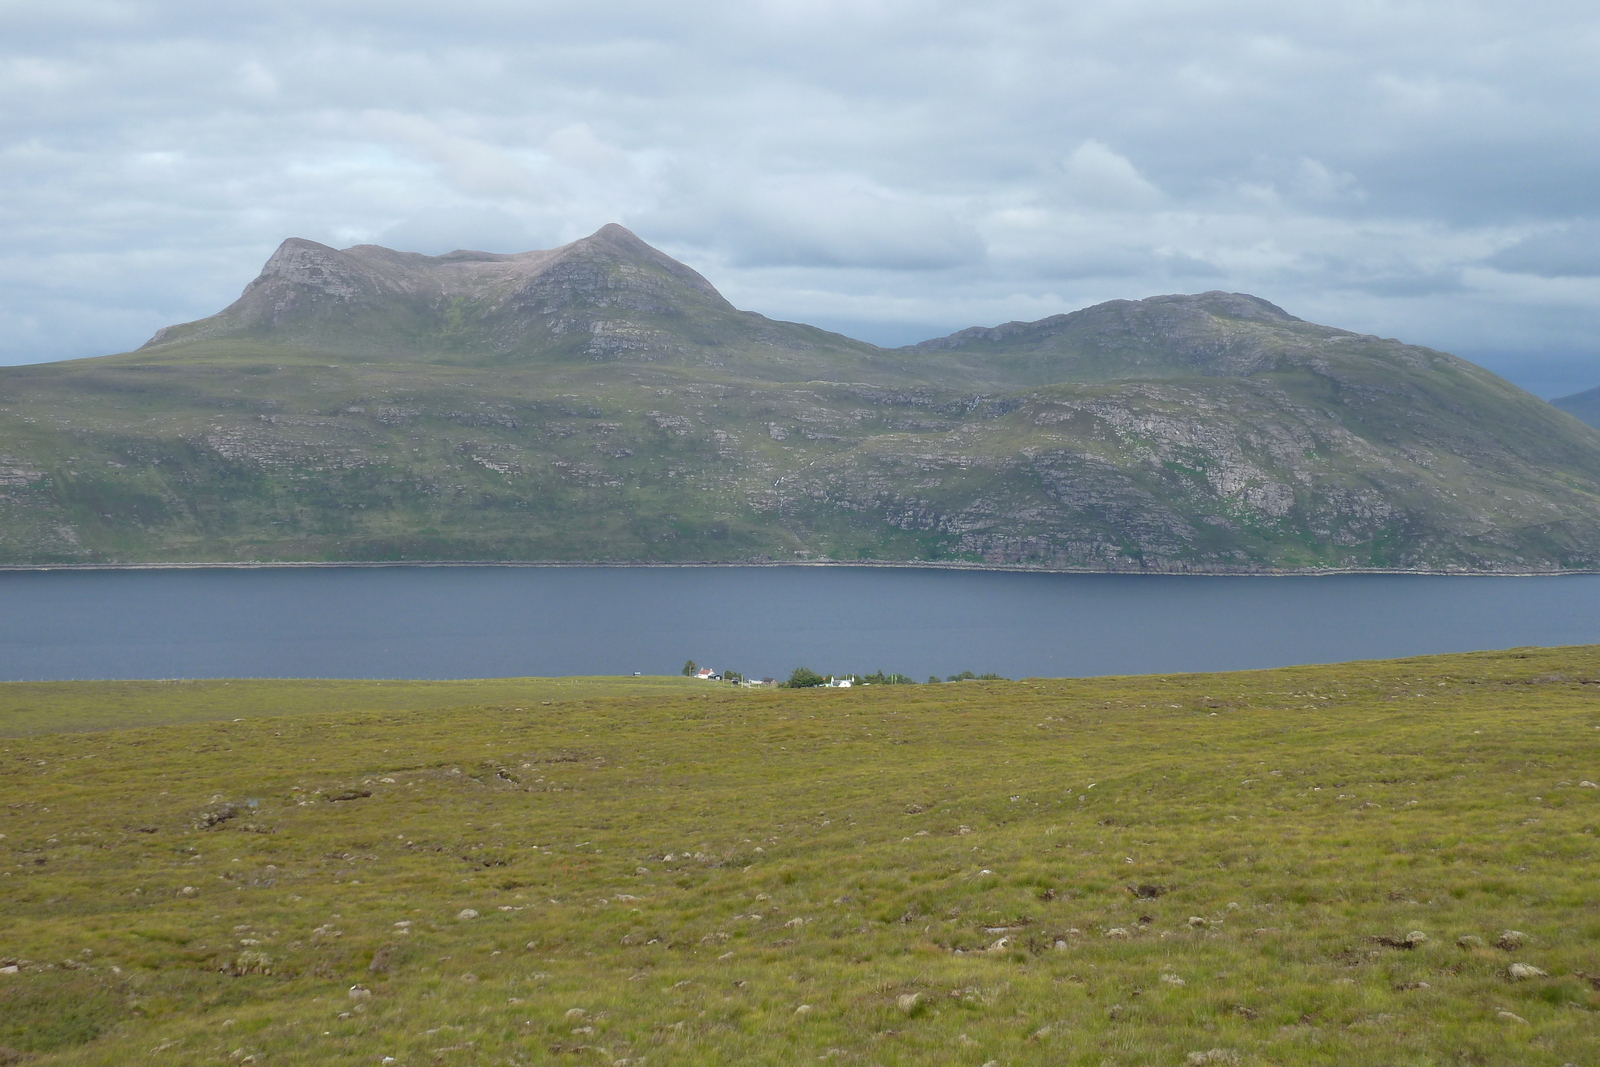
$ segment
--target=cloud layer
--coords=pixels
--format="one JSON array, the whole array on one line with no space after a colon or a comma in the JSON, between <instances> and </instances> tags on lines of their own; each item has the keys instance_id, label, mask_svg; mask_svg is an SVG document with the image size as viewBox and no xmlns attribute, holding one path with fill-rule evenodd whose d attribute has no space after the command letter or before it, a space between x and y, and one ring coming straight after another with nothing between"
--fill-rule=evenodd
<instances>
[{"instance_id":1,"label":"cloud layer","mask_svg":"<svg viewBox=\"0 0 1600 1067\"><path fill-rule=\"evenodd\" d=\"M1040 317L1108 298L1219 288L1257 293L1306 318L1458 351L1547 396L1600 383L1600 14L1576 2L1372 1L1337 5L1129 0L1117 3L776 0L683 3L369 0L217 4L174 0L12 0L0 17L0 363L68 358L134 348L159 326L208 314L230 301L284 236L422 250L548 248L616 220L707 274L737 305L897 344L975 324Z\"/></svg>"}]
</instances>

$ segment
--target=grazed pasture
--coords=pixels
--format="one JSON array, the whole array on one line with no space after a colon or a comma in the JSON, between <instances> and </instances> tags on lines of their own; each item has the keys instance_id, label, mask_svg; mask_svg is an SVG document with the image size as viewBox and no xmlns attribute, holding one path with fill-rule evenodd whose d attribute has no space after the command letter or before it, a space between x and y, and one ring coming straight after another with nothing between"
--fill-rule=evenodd
<instances>
[{"instance_id":1,"label":"grazed pasture","mask_svg":"<svg viewBox=\"0 0 1600 1067\"><path fill-rule=\"evenodd\" d=\"M1600 647L1503 652L1229 674L775 691L741 690L678 679L379 682L61 683L0 688L0 1056L38 1064L946 1064L1590 1064L1600 1060L1600 863Z\"/></svg>"}]
</instances>

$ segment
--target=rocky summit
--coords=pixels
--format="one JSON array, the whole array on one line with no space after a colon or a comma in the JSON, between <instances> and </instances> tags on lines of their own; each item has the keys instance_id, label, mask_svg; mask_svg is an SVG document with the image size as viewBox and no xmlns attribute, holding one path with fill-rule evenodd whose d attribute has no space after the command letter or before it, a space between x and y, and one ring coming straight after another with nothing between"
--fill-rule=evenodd
<instances>
[{"instance_id":1,"label":"rocky summit","mask_svg":"<svg viewBox=\"0 0 1600 1067\"><path fill-rule=\"evenodd\" d=\"M1306 322L1257 297L1219 292L1120 300L1033 322L977 327L896 350L735 309L698 273L614 225L559 249L504 255L465 251L430 257L367 245L342 250L289 239L234 304L209 318L164 329L134 353L0 370L0 563L17 565L261 561L493 560L651 562L873 561L1120 571L1244 572L1346 569L1530 572L1600 569L1600 432L1465 360L1437 351Z\"/></svg>"},{"instance_id":2,"label":"rocky summit","mask_svg":"<svg viewBox=\"0 0 1600 1067\"><path fill-rule=\"evenodd\" d=\"M541 359L685 361L718 367L724 350L735 352L744 363L781 365L811 353L870 359L874 347L806 326L777 322L733 308L699 273L656 250L619 225L610 224L588 238L556 249L509 255L459 250L436 258L364 244L340 251L302 238L286 240L236 302L211 318L161 329L143 348L147 350L217 339L253 338L385 359L449 360L469 364Z\"/></svg>"}]
</instances>

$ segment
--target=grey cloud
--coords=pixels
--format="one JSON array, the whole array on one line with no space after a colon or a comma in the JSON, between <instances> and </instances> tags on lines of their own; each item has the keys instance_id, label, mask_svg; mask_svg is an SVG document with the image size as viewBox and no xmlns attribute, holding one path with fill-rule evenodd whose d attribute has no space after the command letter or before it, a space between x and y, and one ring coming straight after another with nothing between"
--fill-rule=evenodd
<instances>
[{"instance_id":1,"label":"grey cloud","mask_svg":"<svg viewBox=\"0 0 1600 1067\"><path fill-rule=\"evenodd\" d=\"M1126 210L1152 207L1161 203L1164 198L1160 190L1141 174L1131 161L1099 141L1091 139L1085 141L1064 161L1065 189L1069 198L1079 204L1094 207Z\"/></svg>"},{"instance_id":2,"label":"grey cloud","mask_svg":"<svg viewBox=\"0 0 1600 1067\"><path fill-rule=\"evenodd\" d=\"M1134 279L1142 280L1165 273L1163 267L1174 266L1183 273L1193 273L1198 266L1206 274L1216 274L1216 269L1197 257L1185 255L1163 257L1153 248L1081 238L1068 239L1007 259L1012 272L1051 282L1081 279L1120 279L1123 285Z\"/></svg>"},{"instance_id":3,"label":"grey cloud","mask_svg":"<svg viewBox=\"0 0 1600 1067\"><path fill-rule=\"evenodd\" d=\"M746 227L736 234L736 253L730 260L735 267L755 267L779 265L834 266L862 266L893 270L935 270L971 262L981 257L983 250L974 233L954 228L938 232L897 232L883 226L852 228L847 217L825 219L825 226L783 226L781 220L761 227ZM723 234L735 236L728 227Z\"/></svg>"},{"instance_id":4,"label":"grey cloud","mask_svg":"<svg viewBox=\"0 0 1600 1067\"><path fill-rule=\"evenodd\" d=\"M1524 238L1491 256L1487 263L1501 270L1535 275L1548 278L1600 276L1600 220L1583 220L1558 229L1543 232Z\"/></svg>"},{"instance_id":5,"label":"grey cloud","mask_svg":"<svg viewBox=\"0 0 1600 1067\"><path fill-rule=\"evenodd\" d=\"M715 191L694 196L699 208L691 212L664 211L661 218L665 231L691 243L710 244L719 249L733 267L804 266L926 271L969 264L982 258L985 248L976 228L939 199L891 189L849 175L829 174L763 176L755 173L738 182L722 182Z\"/></svg>"},{"instance_id":6,"label":"grey cloud","mask_svg":"<svg viewBox=\"0 0 1600 1067\"><path fill-rule=\"evenodd\" d=\"M1366 276L1346 282L1350 287L1380 297L1392 299L1440 294L1462 294L1468 292L1468 286L1458 272L1440 272L1432 274L1417 274L1397 276Z\"/></svg>"},{"instance_id":7,"label":"grey cloud","mask_svg":"<svg viewBox=\"0 0 1600 1067\"><path fill-rule=\"evenodd\" d=\"M557 237L536 233L525 220L504 209L490 205L461 204L455 205L431 206L376 233L369 243L378 243L397 249L437 256L460 249L503 253L512 253L561 243Z\"/></svg>"}]
</instances>

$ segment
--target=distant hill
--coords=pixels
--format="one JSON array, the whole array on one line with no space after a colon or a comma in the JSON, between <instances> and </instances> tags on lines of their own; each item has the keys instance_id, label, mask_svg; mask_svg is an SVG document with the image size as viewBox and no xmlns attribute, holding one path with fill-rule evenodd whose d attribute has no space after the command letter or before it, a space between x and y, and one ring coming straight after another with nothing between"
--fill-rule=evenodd
<instances>
[{"instance_id":1,"label":"distant hill","mask_svg":"<svg viewBox=\"0 0 1600 1067\"><path fill-rule=\"evenodd\" d=\"M735 309L699 274L614 225L559 249L510 255L460 251L436 258L363 245L341 251L297 238L284 243L237 302L213 317L164 329L135 353L0 370L0 562L19 564L269 560L802 561L925 562L1100 570L1240 572L1350 568L1536 572L1600 568L1600 432L1478 367L1445 353L1305 322L1258 297L1217 292L1115 301L1033 322L972 329L895 350Z\"/></svg>"},{"instance_id":2,"label":"distant hill","mask_svg":"<svg viewBox=\"0 0 1600 1067\"><path fill-rule=\"evenodd\" d=\"M1600 427L1600 387L1571 395L1554 399L1551 403L1591 426Z\"/></svg>"}]
</instances>

